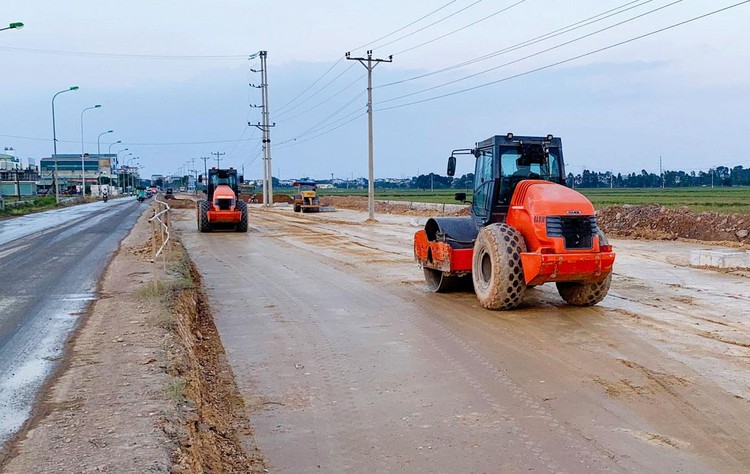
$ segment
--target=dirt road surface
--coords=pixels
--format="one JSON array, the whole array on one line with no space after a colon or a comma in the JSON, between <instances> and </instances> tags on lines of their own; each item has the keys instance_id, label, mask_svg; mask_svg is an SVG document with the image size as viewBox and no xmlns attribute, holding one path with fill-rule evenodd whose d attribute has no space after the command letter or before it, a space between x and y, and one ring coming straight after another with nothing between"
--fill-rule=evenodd
<instances>
[{"instance_id":1,"label":"dirt road surface","mask_svg":"<svg viewBox=\"0 0 750 474\"><path fill-rule=\"evenodd\" d=\"M597 307L579 308L564 305L551 284L531 289L518 311L494 312L481 308L472 292L437 295L426 291L421 271L412 260L411 240L423 217L379 215L377 224L363 224L367 214L354 211L300 215L285 207L266 210L252 208L250 233L197 233L193 212L183 210L175 226L204 279L219 333L247 407L257 441L273 472L745 472L750 468L750 329L748 314L750 282L746 277L687 267L689 252L698 245L687 243L613 240L618 256L610 295Z\"/></svg>"}]
</instances>

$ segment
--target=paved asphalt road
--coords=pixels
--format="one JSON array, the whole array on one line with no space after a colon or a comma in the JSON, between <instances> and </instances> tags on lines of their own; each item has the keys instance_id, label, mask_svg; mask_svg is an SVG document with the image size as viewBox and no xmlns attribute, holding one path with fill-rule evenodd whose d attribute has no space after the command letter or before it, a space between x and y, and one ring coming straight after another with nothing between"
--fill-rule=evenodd
<instances>
[{"instance_id":1,"label":"paved asphalt road","mask_svg":"<svg viewBox=\"0 0 750 474\"><path fill-rule=\"evenodd\" d=\"M97 283L111 257L146 207L132 199L122 198L105 203L99 202L0 221L0 447L23 423L30 415L35 395L62 355L65 342L92 300L96 299Z\"/></svg>"}]
</instances>

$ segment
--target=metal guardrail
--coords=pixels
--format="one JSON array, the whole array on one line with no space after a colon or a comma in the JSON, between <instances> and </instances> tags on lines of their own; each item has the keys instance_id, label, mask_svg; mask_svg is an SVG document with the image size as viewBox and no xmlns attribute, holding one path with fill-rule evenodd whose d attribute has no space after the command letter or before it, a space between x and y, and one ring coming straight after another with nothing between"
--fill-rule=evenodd
<instances>
[{"instance_id":1,"label":"metal guardrail","mask_svg":"<svg viewBox=\"0 0 750 474\"><path fill-rule=\"evenodd\" d=\"M170 206L166 202L158 200L158 196L153 198L156 205L154 209L154 216L149 219L149 222L152 223L152 251L153 273L153 279L154 289L156 290L158 286L157 265L158 256L162 255L163 269L166 272L166 262L167 258L165 249L169 249L171 234ZM157 250L157 237L160 237L161 244Z\"/></svg>"}]
</instances>

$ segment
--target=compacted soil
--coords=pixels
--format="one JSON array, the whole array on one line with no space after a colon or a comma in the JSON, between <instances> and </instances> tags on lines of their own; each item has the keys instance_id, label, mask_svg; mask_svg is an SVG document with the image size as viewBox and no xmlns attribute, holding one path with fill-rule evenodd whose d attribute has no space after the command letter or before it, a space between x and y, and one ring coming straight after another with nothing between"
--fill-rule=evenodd
<instances>
[{"instance_id":1,"label":"compacted soil","mask_svg":"<svg viewBox=\"0 0 750 474\"><path fill-rule=\"evenodd\" d=\"M145 213L111 262L94 304L67 348L66 357L40 397L33 417L0 455L0 471L11 473L42 472L265 472L266 462L254 439L253 416L279 438L264 441L275 454L294 438L271 412L257 413L272 407L303 413L317 402L307 398L303 382L276 401L257 391L254 373L242 373L240 390L213 320L214 313L202 285L212 289L223 284L212 275L201 275L178 241L171 246L166 262L157 262L158 285L153 286L152 232ZM688 240L740 247L749 245L750 217L667 209L659 206L626 206L605 208L599 212L599 225L612 237L657 240ZM290 216L288 225L269 214L255 220L262 226L251 229L250 238L274 237L290 248L312 249L321 255L330 251L333 264L345 269L357 263L346 261L347 252L363 254L372 265L409 259L400 248L369 237L402 231L389 222L381 224L336 221L335 213L320 213L324 234L308 233L317 216ZM621 371L639 370L645 375L638 384L620 373L621 378L602 377L594 381L611 398L633 400L638 396L652 396L655 421L660 403L655 394L661 390L676 399L681 387L693 385L682 379L667 379L620 354ZM622 325L635 331L663 324L657 316L647 317L619 306L633 278L623 276L612 303L602 311L623 316ZM310 375L304 365L323 365L323 375L335 380L352 370L342 360L330 361L319 349L308 362L285 354L293 376ZM414 217L416 230L419 217L442 214L441 210L425 210L410 204L378 203L375 212ZM467 388L476 388L478 405L491 398L459 359L443 377L464 376ZM330 395L334 409L339 403L356 415L362 406L356 391ZM646 443L688 450L682 440L655 433L631 433L646 438ZM402 271L387 266L367 279L372 284L397 285ZM367 209L367 198L326 198L322 204L361 211ZM475 333L477 340L492 334L498 322L480 311L464 324L481 323L488 334ZM491 433L492 427L484 425L478 412L470 410L451 420L454 424L470 423ZM531 390L517 387L507 372L492 375L528 399L536 399ZM441 337L461 346L460 330L443 321ZM682 394L676 410L690 420L694 410L709 419ZM265 307L281 328L296 315L273 312L278 303L268 301ZM571 319L568 333L579 326L597 332L600 322L583 323L591 314ZM684 284L675 300L687 303L699 298L699 291ZM490 367L493 355L481 355L466 345L466 365L472 356L484 367ZM512 324L501 319L527 339L535 319ZM428 430L428 424L409 421L421 417L417 411L404 418L411 429ZM620 261L627 266L629 252L639 256L639 247L624 244ZM728 338L717 328L698 336L718 342ZM450 360L446 347L428 344L423 349ZM733 467L750 464L731 447ZM743 338L730 346L746 355L748 344ZM409 351L406 340L385 342L402 351ZM192 201L170 200L175 208L193 208ZM668 311L654 295L653 315ZM325 335L326 328L311 319L302 321ZM299 333L299 341L314 341L319 333ZM425 457L433 446L427 441L416 448ZM333 439L335 428L322 443L341 448ZM748 387L735 389L744 404ZM404 314L412 324L434 325ZM176 211L184 222L191 220L190 212ZM255 275L245 275L258 285L266 280ZM733 320L730 325L735 332L745 325ZM520 430L526 421L519 420L509 428ZM376 453L378 463L388 458L388 453ZM374 435L363 441L371 452ZM295 310L307 316L303 300ZM707 460L721 457L707 448ZM393 387L387 384L378 393L387 395ZM338 342L326 338L320 339L332 348ZM282 411L278 417L288 422L292 416ZM689 427L675 432L691 437ZM304 452L289 457L292 466ZM532 443L524 448L533 452L540 447ZM363 331L381 331L376 323ZM545 401L537 411L552 410ZM330 378L318 382L331 389ZM181 232L196 232L187 223ZM357 466L362 459L338 467ZM241 238L237 233L226 236L227 240ZM678 350L664 342L667 352ZM648 298L632 305L650 304ZM449 304L438 298L437 307ZM578 435L565 432L572 440Z\"/></svg>"}]
</instances>

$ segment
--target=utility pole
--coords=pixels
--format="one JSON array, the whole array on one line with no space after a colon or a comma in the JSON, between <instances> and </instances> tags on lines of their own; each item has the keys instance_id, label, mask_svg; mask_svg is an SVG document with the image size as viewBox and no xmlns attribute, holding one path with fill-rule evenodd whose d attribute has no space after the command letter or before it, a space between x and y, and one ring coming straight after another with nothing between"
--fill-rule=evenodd
<instances>
[{"instance_id":1,"label":"utility pole","mask_svg":"<svg viewBox=\"0 0 750 474\"><path fill-rule=\"evenodd\" d=\"M661 186L662 190L665 186L665 178L663 172L662 162L662 158L660 155L659 160L660 170Z\"/></svg>"},{"instance_id":2,"label":"utility pole","mask_svg":"<svg viewBox=\"0 0 750 474\"><path fill-rule=\"evenodd\" d=\"M270 123L268 93L267 60L267 51L260 51L261 69L252 71L261 73L262 104L262 123L253 124L248 121L248 126L254 126L262 131L263 167L263 202L264 206L273 206L273 193L272 172L270 128L274 127L276 123Z\"/></svg>"},{"instance_id":3,"label":"utility pole","mask_svg":"<svg viewBox=\"0 0 750 474\"><path fill-rule=\"evenodd\" d=\"M204 162L204 178L207 178L207 161L211 158L209 157L201 157L200 160L201 158Z\"/></svg>"},{"instance_id":4,"label":"utility pole","mask_svg":"<svg viewBox=\"0 0 750 474\"><path fill-rule=\"evenodd\" d=\"M195 166L195 162L196 160L194 157L190 159L191 165L191 176L194 172L195 176L195 186L194 191L196 195L197 193L197 171Z\"/></svg>"},{"instance_id":5,"label":"utility pole","mask_svg":"<svg viewBox=\"0 0 750 474\"><path fill-rule=\"evenodd\" d=\"M345 54L347 60L357 60L368 70L368 101L367 105L368 113L368 134L369 150L368 173L368 198L369 220L374 221L374 178L373 155L373 130L372 107L372 70L381 62L392 62L392 55L387 59L372 59L372 50L367 50L367 57L356 58L350 57L350 51Z\"/></svg>"},{"instance_id":6,"label":"utility pole","mask_svg":"<svg viewBox=\"0 0 750 474\"><path fill-rule=\"evenodd\" d=\"M217 168L220 168L220 164L221 156L227 154L223 152L211 152L211 154L216 156L217 166Z\"/></svg>"}]
</instances>

